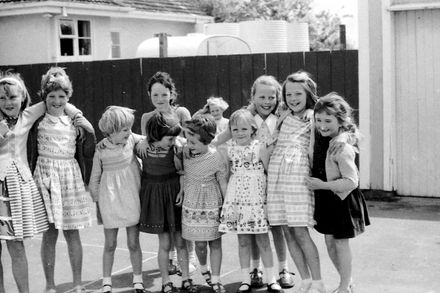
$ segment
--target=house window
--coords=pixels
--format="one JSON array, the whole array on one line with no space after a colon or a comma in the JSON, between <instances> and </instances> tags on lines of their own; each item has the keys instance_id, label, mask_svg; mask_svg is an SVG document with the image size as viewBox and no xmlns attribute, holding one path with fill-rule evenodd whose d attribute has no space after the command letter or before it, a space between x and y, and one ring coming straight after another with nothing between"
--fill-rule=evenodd
<instances>
[{"instance_id":1,"label":"house window","mask_svg":"<svg viewBox=\"0 0 440 293\"><path fill-rule=\"evenodd\" d=\"M111 32L111 57L114 58L119 58L121 57L120 38L120 33L118 32Z\"/></svg>"},{"instance_id":2,"label":"house window","mask_svg":"<svg viewBox=\"0 0 440 293\"><path fill-rule=\"evenodd\" d=\"M91 47L91 28L90 21L80 20L77 21L68 19L61 19L59 28L60 48L60 56L89 56L92 54Z\"/></svg>"}]
</instances>

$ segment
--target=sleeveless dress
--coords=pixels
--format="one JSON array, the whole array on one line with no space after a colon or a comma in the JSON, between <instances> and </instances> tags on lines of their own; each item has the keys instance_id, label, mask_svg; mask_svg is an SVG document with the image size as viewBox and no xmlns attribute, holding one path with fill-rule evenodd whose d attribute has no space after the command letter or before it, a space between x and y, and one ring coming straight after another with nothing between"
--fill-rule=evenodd
<instances>
[{"instance_id":1,"label":"sleeveless dress","mask_svg":"<svg viewBox=\"0 0 440 293\"><path fill-rule=\"evenodd\" d=\"M174 146L167 150L157 149L151 146L147 148L147 155L142 161L143 169L141 179L141 188L140 195L141 211L139 227L141 232L156 234L167 232L172 232L181 231L181 220L182 208L175 205L178 192L180 191L179 176L174 162L175 152Z\"/></svg>"},{"instance_id":2,"label":"sleeveless dress","mask_svg":"<svg viewBox=\"0 0 440 293\"><path fill-rule=\"evenodd\" d=\"M365 231L365 226L370 225L367 207L364 197L357 186L344 200L330 190L315 190L315 206L314 217L316 221L315 229L322 234L332 235L337 239L353 238ZM322 136L315 130L315 141L313 149L313 159L312 176L327 182L326 169L326 164L327 152L330 144L331 138Z\"/></svg>"},{"instance_id":3,"label":"sleeveless dress","mask_svg":"<svg viewBox=\"0 0 440 293\"><path fill-rule=\"evenodd\" d=\"M225 162L223 162L219 153L214 149L210 148L208 152L199 156L184 160L185 179L184 180L184 190L185 194L182 209L182 238L195 241L211 241L218 238L222 235L218 230L220 219L220 213L222 206L223 200L219 184L216 178L221 178L226 179L227 173L227 168Z\"/></svg>"},{"instance_id":4,"label":"sleeveless dress","mask_svg":"<svg viewBox=\"0 0 440 293\"><path fill-rule=\"evenodd\" d=\"M268 224L265 210L266 194L266 176L264 172L264 168L259 156L259 149L260 145L258 141L254 140L249 145L243 146L237 145L234 141L228 148L228 156L230 163L231 176L228 185L224 203L221 215L221 222L219 226L219 231L224 232L234 232L238 234L259 234L268 232Z\"/></svg>"},{"instance_id":5,"label":"sleeveless dress","mask_svg":"<svg viewBox=\"0 0 440 293\"><path fill-rule=\"evenodd\" d=\"M91 199L90 194L86 191L79 164L75 158L77 133L75 128L72 123L71 119L67 116L56 117L46 113L45 117L41 121L38 126L37 142L38 156L34 174L34 179L39 190L42 195L45 204L49 222L54 224L55 228L63 230L81 229L92 226L91 205Z\"/></svg>"},{"instance_id":6,"label":"sleeveless dress","mask_svg":"<svg viewBox=\"0 0 440 293\"><path fill-rule=\"evenodd\" d=\"M92 171L89 186L95 201L98 202L104 228L121 228L133 226L139 224L140 210L140 202L139 198L140 186L140 165L134 153L135 144L140 140L141 136L132 134L125 145L115 145L105 138L99 143L94 158Z\"/></svg>"},{"instance_id":7,"label":"sleeveless dress","mask_svg":"<svg viewBox=\"0 0 440 293\"><path fill-rule=\"evenodd\" d=\"M308 154L308 150L310 142L311 126L311 122L302 120L292 115L288 115L284 120L279 133L277 143L271 156L268 171L267 209L270 226L286 225L290 227L313 227L315 223L313 218L314 208L314 200L313 193L307 187L305 181L305 176L308 176L310 171Z\"/></svg>"}]
</instances>

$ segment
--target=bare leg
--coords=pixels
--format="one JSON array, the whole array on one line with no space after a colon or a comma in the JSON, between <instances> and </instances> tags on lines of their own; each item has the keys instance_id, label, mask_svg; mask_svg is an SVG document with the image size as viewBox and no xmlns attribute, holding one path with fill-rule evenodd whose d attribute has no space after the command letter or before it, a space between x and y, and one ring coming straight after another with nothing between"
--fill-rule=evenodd
<instances>
[{"instance_id":1,"label":"bare leg","mask_svg":"<svg viewBox=\"0 0 440 293\"><path fill-rule=\"evenodd\" d=\"M217 239L209 242L210 250L210 259L212 270L212 274L215 276L220 276L222 257L222 241L221 237Z\"/></svg>"},{"instance_id":2,"label":"bare leg","mask_svg":"<svg viewBox=\"0 0 440 293\"><path fill-rule=\"evenodd\" d=\"M205 241L196 241L195 244L195 251L197 255L200 265L203 266L207 265L207 242ZM212 252L211 253L212 255Z\"/></svg>"},{"instance_id":3,"label":"bare leg","mask_svg":"<svg viewBox=\"0 0 440 293\"><path fill-rule=\"evenodd\" d=\"M321 280L321 272L320 268L319 255L316 246L311 238L307 227L293 227L289 229L293 230L294 236L302 251L306 260L307 265L310 270L312 276L312 280Z\"/></svg>"},{"instance_id":4,"label":"bare leg","mask_svg":"<svg viewBox=\"0 0 440 293\"><path fill-rule=\"evenodd\" d=\"M287 245L291 256L296 266L302 280L309 279L310 279L310 273L307 265L306 260L301 248L297 242L295 237L293 228L290 228L286 226L283 228L286 235L288 234L290 236L286 236Z\"/></svg>"},{"instance_id":5,"label":"bare leg","mask_svg":"<svg viewBox=\"0 0 440 293\"><path fill-rule=\"evenodd\" d=\"M127 241L127 246L129 250L131 263L133 268L133 274L138 275L142 274L142 253L140 245L139 236L139 230L137 226L126 227Z\"/></svg>"},{"instance_id":6,"label":"bare leg","mask_svg":"<svg viewBox=\"0 0 440 293\"><path fill-rule=\"evenodd\" d=\"M166 284L171 281L170 280L168 272L169 251L170 251L171 246L170 233L165 232L158 235L159 239L159 244L158 261L159 269L161 274L162 280L162 284Z\"/></svg>"},{"instance_id":7,"label":"bare leg","mask_svg":"<svg viewBox=\"0 0 440 293\"><path fill-rule=\"evenodd\" d=\"M46 282L46 290L55 289L54 277L54 273L56 252L56 244L58 236L58 229L55 229L54 224L49 224L49 230L43 233L41 248L41 256Z\"/></svg>"},{"instance_id":8,"label":"bare leg","mask_svg":"<svg viewBox=\"0 0 440 293\"><path fill-rule=\"evenodd\" d=\"M189 260L187 246L187 241L182 238L180 232L175 232L173 233L175 245L177 250L178 258L181 267L182 273L182 280L190 279L189 278Z\"/></svg>"},{"instance_id":9,"label":"bare leg","mask_svg":"<svg viewBox=\"0 0 440 293\"><path fill-rule=\"evenodd\" d=\"M239 256L240 266L242 269L245 268L249 268L250 266L250 255L251 239L251 235L247 234L239 234L238 236L239 252Z\"/></svg>"},{"instance_id":10,"label":"bare leg","mask_svg":"<svg viewBox=\"0 0 440 293\"><path fill-rule=\"evenodd\" d=\"M103 277L106 278L110 278L111 276L112 268L114 260L114 255L117 245L117 238L118 230L117 228L113 229L108 229L104 228L104 233L105 239L103 255Z\"/></svg>"},{"instance_id":11,"label":"bare leg","mask_svg":"<svg viewBox=\"0 0 440 293\"><path fill-rule=\"evenodd\" d=\"M20 293L29 293L28 265L27 260L24 244L22 241L7 240L7 244L8 250L10 254L11 258L13 275Z\"/></svg>"},{"instance_id":12,"label":"bare leg","mask_svg":"<svg viewBox=\"0 0 440 293\"><path fill-rule=\"evenodd\" d=\"M70 261L72 270L73 278L73 283L74 287L81 286L82 280L82 262L83 254L82 245L79 232L78 230L64 230L63 233L67 243Z\"/></svg>"},{"instance_id":13,"label":"bare leg","mask_svg":"<svg viewBox=\"0 0 440 293\"><path fill-rule=\"evenodd\" d=\"M349 243L349 239L334 239L334 245L336 249L336 254L340 277L341 278L339 288L341 290L348 290L351 281L352 271L352 256L350 247Z\"/></svg>"},{"instance_id":14,"label":"bare leg","mask_svg":"<svg viewBox=\"0 0 440 293\"><path fill-rule=\"evenodd\" d=\"M287 258L286 257L286 240L283 233L282 226L272 226L271 228L273 239L275 249L277 256L278 262L286 262Z\"/></svg>"}]
</instances>

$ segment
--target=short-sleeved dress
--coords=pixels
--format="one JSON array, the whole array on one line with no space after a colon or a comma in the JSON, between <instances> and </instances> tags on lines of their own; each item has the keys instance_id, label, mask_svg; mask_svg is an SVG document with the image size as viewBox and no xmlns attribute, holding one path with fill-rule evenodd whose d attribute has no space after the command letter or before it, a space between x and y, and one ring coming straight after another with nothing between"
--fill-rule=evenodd
<instances>
[{"instance_id":1,"label":"short-sleeved dress","mask_svg":"<svg viewBox=\"0 0 440 293\"><path fill-rule=\"evenodd\" d=\"M363 195L357 186L344 200L343 200L331 190L315 190L315 208L314 215L316 222L315 228L319 233L332 235L337 239L341 239L352 238L364 232L366 226L370 224L367 206ZM312 176L327 182L326 165L326 161L331 138L322 136L315 130L315 141L313 151L313 159Z\"/></svg>"},{"instance_id":2,"label":"short-sleeved dress","mask_svg":"<svg viewBox=\"0 0 440 293\"><path fill-rule=\"evenodd\" d=\"M220 216L223 200L219 184L216 178L221 178L225 179L227 175L227 167L220 155L216 150L210 148L208 152L199 156L184 160L185 179L184 180L184 200L182 208L182 238L195 241L211 241L218 238L222 235L218 230L220 220Z\"/></svg>"},{"instance_id":3,"label":"short-sleeved dress","mask_svg":"<svg viewBox=\"0 0 440 293\"><path fill-rule=\"evenodd\" d=\"M105 138L98 144L94 157L92 171L89 186L94 199L98 203L104 228L121 228L133 226L139 224L140 210L140 202L139 198L140 184L140 165L134 152L135 145L142 137L138 135L132 134L125 145L115 145Z\"/></svg>"},{"instance_id":4,"label":"short-sleeved dress","mask_svg":"<svg viewBox=\"0 0 440 293\"><path fill-rule=\"evenodd\" d=\"M271 226L284 225L291 227L313 227L315 223L313 218L314 208L314 199L312 191L309 190L305 182L305 177L310 175L310 167L308 155L308 150L310 142L311 126L311 122L303 120L293 115L289 115L284 120L279 133L276 146L271 156L268 171L267 209L269 222Z\"/></svg>"},{"instance_id":5,"label":"short-sleeved dress","mask_svg":"<svg viewBox=\"0 0 440 293\"><path fill-rule=\"evenodd\" d=\"M224 232L234 232L238 234L259 234L268 232L268 223L265 210L266 194L266 176L264 172L264 168L259 155L260 142L254 139L249 145L243 146L237 145L234 141L228 148L228 156L230 163L230 167L231 175L229 181L221 215L221 222L219 226L219 231Z\"/></svg>"},{"instance_id":6,"label":"short-sleeved dress","mask_svg":"<svg viewBox=\"0 0 440 293\"><path fill-rule=\"evenodd\" d=\"M49 222L54 224L55 228L63 230L81 229L90 227L92 223L91 208L91 199L90 194L86 191L79 164L75 158L77 134L71 120L68 116L55 117L47 113L38 126L37 133L37 140L38 156L34 173L34 179L38 188L42 195L45 204Z\"/></svg>"},{"instance_id":7,"label":"short-sleeved dress","mask_svg":"<svg viewBox=\"0 0 440 293\"><path fill-rule=\"evenodd\" d=\"M139 226L141 232L156 234L167 232L172 232L181 231L181 218L182 211L181 207L176 206L177 195L180 190L179 175L175 166L175 146L167 150L156 148L150 145L147 149L147 156L142 159L143 167L141 179L141 189L140 193L141 209L141 213Z\"/></svg>"}]
</instances>

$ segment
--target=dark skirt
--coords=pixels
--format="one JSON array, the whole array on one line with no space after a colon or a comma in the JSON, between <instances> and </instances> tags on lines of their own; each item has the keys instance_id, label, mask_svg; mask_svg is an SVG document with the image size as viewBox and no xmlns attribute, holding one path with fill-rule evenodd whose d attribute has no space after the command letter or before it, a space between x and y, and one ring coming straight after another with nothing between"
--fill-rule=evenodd
<instances>
[{"instance_id":1,"label":"dark skirt","mask_svg":"<svg viewBox=\"0 0 440 293\"><path fill-rule=\"evenodd\" d=\"M333 235L335 239L340 239L353 238L365 231L365 226L370 224L367 207L363 194L357 187L343 200L337 195L331 191L327 190L315 190L315 208L314 217L317 223L315 228L319 233Z\"/></svg>"},{"instance_id":2,"label":"dark skirt","mask_svg":"<svg viewBox=\"0 0 440 293\"><path fill-rule=\"evenodd\" d=\"M140 197L141 211L139 226L140 231L153 234L158 234L166 232L172 232L181 231L181 218L182 208L176 205L176 201L177 195L180 189L179 179L179 175L174 173L165 175L151 175L142 173Z\"/></svg>"}]
</instances>

